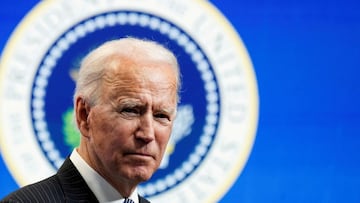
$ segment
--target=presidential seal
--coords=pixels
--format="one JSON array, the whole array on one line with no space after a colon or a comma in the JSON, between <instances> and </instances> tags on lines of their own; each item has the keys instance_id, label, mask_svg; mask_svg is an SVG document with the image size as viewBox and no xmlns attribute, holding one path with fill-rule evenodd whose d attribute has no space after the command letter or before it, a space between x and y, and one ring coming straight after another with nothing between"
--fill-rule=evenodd
<instances>
[{"instance_id":1,"label":"presidential seal","mask_svg":"<svg viewBox=\"0 0 360 203\"><path fill-rule=\"evenodd\" d=\"M255 138L258 116L258 96L256 80L253 68L245 47L237 33L221 13L207 1L197 0L143 0L125 1L119 0L97 1L76 0L72 1L42 1L25 17L11 37L4 51L0 71L0 121L0 135L1 151L8 166L16 181L21 185L28 184L52 175L79 142L80 135L76 128L72 119L73 112L72 97L80 61L92 49L105 41L127 36L155 40L163 44L173 51L178 58L183 78L183 87L177 116L167 150L159 169L149 181L139 186L139 192L154 202L196 202L215 202L223 196L240 174L248 158Z\"/></svg>"}]
</instances>

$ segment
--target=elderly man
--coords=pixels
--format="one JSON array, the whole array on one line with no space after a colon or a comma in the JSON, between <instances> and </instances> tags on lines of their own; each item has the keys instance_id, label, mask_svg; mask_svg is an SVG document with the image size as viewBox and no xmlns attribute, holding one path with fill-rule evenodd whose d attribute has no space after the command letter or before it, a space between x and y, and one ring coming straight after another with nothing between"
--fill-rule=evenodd
<instances>
[{"instance_id":1,"label":"elderly man","mask_svg":"<svg viewBox=\"0 0 360 203\"><path fill-rule=\"evenodd\" d=\"M138 184L149 179L159 166L171 133L173 122L175 118L180 86L180 75L177 60L171 52L155 42L131 38L125 38L107 42L90 53L82 62L77 81L74 99L75 119L81 135L80 146L76 148L54 176L34 184L22 188L5 197L2 201L7 202L127 202L143 203L148 201L139 195L136 189Z\"/></svg>"}]
</instances>

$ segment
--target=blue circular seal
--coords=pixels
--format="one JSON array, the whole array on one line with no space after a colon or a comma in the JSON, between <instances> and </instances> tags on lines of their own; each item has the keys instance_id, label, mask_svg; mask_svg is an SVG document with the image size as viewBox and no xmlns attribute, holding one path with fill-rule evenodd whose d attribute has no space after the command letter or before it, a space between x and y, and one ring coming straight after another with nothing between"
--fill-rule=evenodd
<instances>
[{"instance_id":1,"label":"blue circular seal","mask_svg":"<svg viewBox=\"0 0 360 203\"><path fill-rule=\"evenodd\" d=\"M144 13L128 11L119 11L100 14L87 19L73 26L56 40L42 60L34 79L32 90L32 103L31 108L34 132L43 152L55 167L59 168L64 160L79 143L80 135L71 119L73 114L72 96L75 86L76 75L81 59L92 49L108 40L130 36L155 40L167 46L177 56L183 77L183 88L181 92L181 102L178 108L178 115L175 121L172 135L164 159L158 171L153 176L150 181L141 185L140 189L145 196L156 195L173 187L190 175L199 165L209 149L216 134L218 119L220 112L220 99L215 74L208 60L198 45L180 28L162 18Z\"/></svg>"}]
</instances>

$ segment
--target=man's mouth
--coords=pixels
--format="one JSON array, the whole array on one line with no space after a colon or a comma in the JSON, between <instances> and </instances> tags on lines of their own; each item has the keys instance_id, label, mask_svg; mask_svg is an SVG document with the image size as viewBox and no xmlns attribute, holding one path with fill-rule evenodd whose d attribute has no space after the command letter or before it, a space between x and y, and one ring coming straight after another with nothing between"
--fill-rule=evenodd
<instances>
[{"instance_id":1,"label":"man's mouth","mask_svg":"<svg viewBox=\"0 0 360 203\"><path fill-rule=\"evenodd\" d=\"M152 158L153 160L154 156L149 153L135 152L129 152L124 154L126 155L124 156L130 156L136 158L136 157L141 158Z\"/></svg>"}]
</instances>

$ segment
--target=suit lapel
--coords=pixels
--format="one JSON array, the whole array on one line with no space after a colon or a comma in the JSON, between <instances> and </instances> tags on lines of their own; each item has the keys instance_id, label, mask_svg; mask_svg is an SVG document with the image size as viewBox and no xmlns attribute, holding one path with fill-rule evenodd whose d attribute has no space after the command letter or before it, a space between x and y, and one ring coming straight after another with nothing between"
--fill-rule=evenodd
<instances>
[{"instance_id":1,"label":"suit lapel","mask_svg":"<svg viewBox=\"0 0 360 203\"><path fill-rule=\"evenodd\" d=\"M69 158L68 157L58 171L56 175L60 183L64 193L66 201L69 202L98 202L98 201L96 197L88 186L85 181L80 174Z\"/></svg>"}]
</instances>

